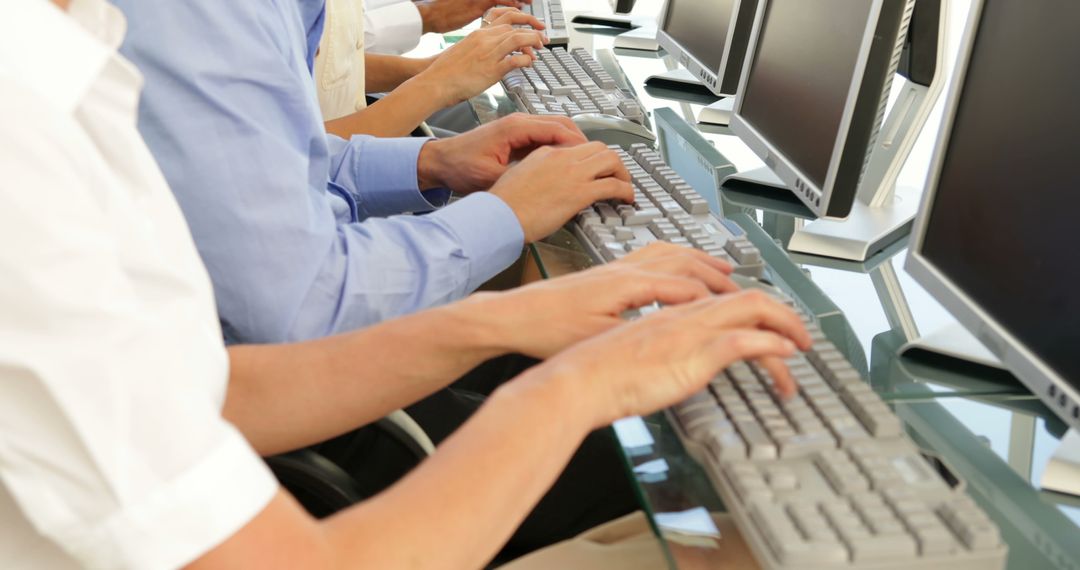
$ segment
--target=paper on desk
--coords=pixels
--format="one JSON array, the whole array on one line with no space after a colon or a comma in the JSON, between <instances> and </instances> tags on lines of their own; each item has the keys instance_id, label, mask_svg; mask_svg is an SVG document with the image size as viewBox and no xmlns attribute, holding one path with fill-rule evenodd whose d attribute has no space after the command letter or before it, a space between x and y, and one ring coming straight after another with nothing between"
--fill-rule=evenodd
<instances>
[{"instance_id":1,"label":"paper on desk","mask_svg":"<svg viewBox=\"0 0 1080 570\"><path fill-rule=\"evenodd\" d=\"M638 415L617 420L613 425L616 435L621 445L626 449L629 454L633 456L645 454L651 452L654 441L643 420Z\"/></svg>"},{"instance_id":2,"label":"paper on desk","mask_svg":"<svg viewBox=\"0 0 1080 570\"><path fill-rule=\"evenodd\" d=\"M709 513L703 506L679 512L657 513L654 518L661 532L667 540L688 546L703 547L716 547L716 539L721 539L721 534Z\"/></svg>"}]
</instances>

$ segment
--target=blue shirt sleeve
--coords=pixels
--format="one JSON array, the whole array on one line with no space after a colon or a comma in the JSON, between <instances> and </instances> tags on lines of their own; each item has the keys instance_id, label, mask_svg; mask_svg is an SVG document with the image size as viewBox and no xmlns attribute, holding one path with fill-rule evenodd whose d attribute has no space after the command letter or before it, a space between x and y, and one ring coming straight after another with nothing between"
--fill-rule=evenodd
<instances>
[{"instance_id":1,"label":"blue shirt sleeve","mask_svg":"<svg viewBox=\"0 0 1080 570\"><path fill-rule=\"evenodd\" d=\"M129 19L129 33L122 51L141 69L147 82L140 106L140 128L185 213L201 255L213 279L222 326L230 342L279 342L313 338L356 328L465 296L519 256L524 238L515 214L493 194L474 195L425 216L374 217L400 212L423 212L445 203L445 194L416 191L416 161L423 140L384 140L358 136L348 142L325 135L307 60L307 33L295 0L272 0L257 3L210 0L116 0Z\"/></svg>"}]
</instances>

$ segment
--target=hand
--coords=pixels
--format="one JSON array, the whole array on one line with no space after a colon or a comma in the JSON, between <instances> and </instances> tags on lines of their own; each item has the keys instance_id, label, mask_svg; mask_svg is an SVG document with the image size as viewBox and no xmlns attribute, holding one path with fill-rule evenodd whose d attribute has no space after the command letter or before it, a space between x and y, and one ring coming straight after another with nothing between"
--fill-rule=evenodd
<instances>
[{"instance_id":1,"label":"hand","mask_svg":"<svg viewBox=\"0 0 1080 570\"><path fill-rule=\"evenodd\" d=\"M510 7L496 7L487 11L482 18L482 26L501 25L501 24L512 25L527 25L537 30L541 30L547 27L533 16L525 13L516 8Z\"/></svg>"},{"instance_id":2,"label":"hand","mask_svg":"<svg viewBox=\"0 0 1080 570\"><path fill-rule=\"evenodd\" d=\"M667 308L575 345L540 365L533 379L562 382L566 392L575 394L575 405L582 406L580 413L592 418L594 427L605 425L623 417L650 413L681 401L704 388L718 372L740 360L759 359L767 363L781 397L789 397L797 387L781 359L791 357L798 348L807 350L812 340L795 312L758 291L751 290L706 299L680 306Z\"/></svg>"},{"instance_id":3,"label":"hand","mask_svg":"<svg viewBox=\"0 0 1080 570\"><path fill-rule=\"evenodd\" d=\"M547 145L576 145L587 142L583 134L568 117L543 117L520 114L514 114L453 137L430 141L423 146L418 161L418 182L422 190L440 187L449 188L462 195L491 188L507 171L511 162L519 160L539 147Z\"/></svg>"},{"instance_id":4,"label":"hand","mask_svg":"<svg viewBox=\"0 0 1080 570\"><path fill-rule=\"evenodd\" d=\"M519 164L508 170L491 190L511 207L522 226L526 242L531 243L552 234L581 210L598 201L613 199L633 203L633 192L629 176L618 155L602 143L593 142L565 148L543 147L532 153Z\"/></svg>"},{"instance_id":5,"label":"hand","mask_svg":"<svg viewBox=\"0 0 1080 570\"><path fill-rule=\"evenodd\" d=\"M475 296L464 302L471 312L484 315L494 324L490 327L506 352L518 352L537 358L547 358L580 341L604 332L623 323L622 313L656 302L671 306L707 297L712 293L730 293L739 289L728 277L732 270L730 265L697 250L665 243L657 243L640 250L641 256L632 257L567 276L539 282L501 293Z\"/></svg>"},{"instance_id":6,"label":"hand","mask_svg":"<svg viewBox=\"0 0 1080 570\"><path fill-rule=\"evenodd\" d=\"M427 0L415 3L423 23L423 32L428 33L432 32L443 33L459 29L479 18L489 9L495 6L519 7L526 3L531 4L531 0L527 2L520 2L516 0Z\"/></svg>"},{"instance_id":7,"label":"hand","mask_svg":"<svg viewBox=\"0 0 1080 570\"><path fill-rule=\"evenodd\" d=\"M539 32L526 29L517 29L502 23L474 31L439 55L418 77L424 80L433 94L440 99L441 106L446 107L468 99L482 92L497 82L511 70L531 65L535 58L532 48L542 48L547 39Z\"/></svg>"}]
</instances>

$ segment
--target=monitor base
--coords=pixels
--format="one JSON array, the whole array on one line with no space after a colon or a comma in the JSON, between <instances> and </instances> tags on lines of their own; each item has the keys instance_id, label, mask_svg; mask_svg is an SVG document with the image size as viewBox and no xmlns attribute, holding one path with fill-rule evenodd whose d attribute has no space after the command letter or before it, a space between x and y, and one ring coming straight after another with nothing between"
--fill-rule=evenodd
<instances>
[{"instance_id":1,"label":"monitor base","mask_svg":"<svg viewBox=\"0 0 1080 570\"><path fill-rule=\"evenodd\" d=\"M1062 439L1057 449L1049 460L1043 473L1040 483L1042 489L1075 496L1080 496L1080 434L1074 429L1070 429Z\"/></svg>"},{"instance_id":2,"label":"monitor base","mask_svg":"<svg viewBox=\"0 0 1080 570\"><path fill-rule=\"evenodd\" d=\"M918 191L912 188L904 189L898 188L891 200L882 206L871 206L860 200L855 200L850 215L844 220L819 219L807 224L795 232L788 246L789 251L855 261L864 261L874 254L910 232L918 206Z\"/></svg>"},{"instance_id":3,"label":"monitor base","mask_svg":"<svg viewBox=\"0 0 1080 570\"><path fill-rule=\"evenodd\" d=\"M645 80L645 85L652 87L677 90L683 89L688 90L698 90L705 88L704 84L687 70L681 67L660 73L648 76Z\"/></svg>"},{"instance_id":4,"label":"monitor base","mask_svg":"<svg viewBox=\"0 0 1080 570\"><path fill-rule=\"evenodd\" d=\"M571 24L612 27L629 30L644 27L655 27L656 19L645 16L635 16L628 14L587 13L573 16L571 19Z\"/></svg>"},{"instance_id":5,"label":"monitor base","mask_svg":"<svg viewBox=\"0 0 1080 570\"><path fill-rule=\"evenodd\" d=\"M913 351L923 351L942 356L959 361L972 363L982 366L1004 370L1005 368L998 358L987 349L972 335L958 323L952 323L926 335L921 336L905 344L900 350L901 356Z\"/></svg>"},{"instance_id":6,"label":"monitor base","mask_svg":"<svg viewBox=\"0 0 1080 570\"><path fill-rule=\"evenodd\" d=\"M787 186L772 170L767 167L760 167L755 169L739 172L726 177L723 181L723 185L733 182L742 185L752 185L782 190L786 192L790 192Z\"/></svg>"},{"instance_id":7,"label":"monitor base","mask_svg":"<svg viewBox=\"0 0 1080 570\"><path fill-rule=\"evenodd\" d=\"M653 22L648 26L644 26L632 29L615 37L613 47L617 48L634 50L655 52L661 50L657 37L658 30Z\"/></svg>"},{"instance_id":8,"label":"monitor base","mask_svg":"<svg viewBox=\"0 0 1080 570\"><path fill-rule=\"evenodd\" d=\"M704 124L724 126L729 126L734 112L735 97L725 97L703 108L698 115L698 122Z\"/></svg>"}]
</instances>

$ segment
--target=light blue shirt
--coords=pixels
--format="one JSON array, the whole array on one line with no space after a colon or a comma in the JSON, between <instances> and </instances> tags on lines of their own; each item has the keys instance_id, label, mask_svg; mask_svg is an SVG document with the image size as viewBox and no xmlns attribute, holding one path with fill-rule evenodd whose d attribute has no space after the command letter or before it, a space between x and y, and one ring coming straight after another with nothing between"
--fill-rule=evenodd
<instances>
[{"instance_id":1,"label":"light blue shirt","mask_svg":"<svg viewBox=\"0 0 1080 570\"><path fill-rule=\"evenodd\" d=\"M314 338L359 327L463 297L518 259L525 238L515 214L502 200L488 193L477 193L438 210L449 198L448 190L418 191L416 166L423 139L379 139L359 135L348 141L325 133L311 74L312 60L323 28L324 0L264 0L257 2L209 0L114 0L128 18L128 35L122 50L147 77L138 123L182 208L213 280L223 331L230 342L279 342ZM427 215L386 216L435 210Z\"/></svg>"}]
</instances>

